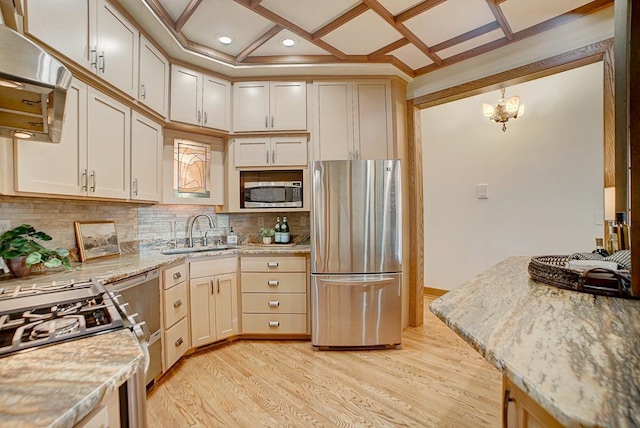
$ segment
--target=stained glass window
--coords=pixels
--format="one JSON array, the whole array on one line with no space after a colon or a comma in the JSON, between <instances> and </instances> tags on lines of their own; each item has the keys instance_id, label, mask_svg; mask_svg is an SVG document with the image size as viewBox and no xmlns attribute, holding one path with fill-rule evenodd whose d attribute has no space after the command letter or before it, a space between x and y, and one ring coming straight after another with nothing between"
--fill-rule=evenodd
<instances>
[{"instance_id":1,"label":"stained glass window","mask_svg":"<svg viewBox=\"0 0 640 428\"><path fill-rule=\"evenodd\" d=\"M210 164L211 160L210 145L183 139L174 139L174 196L180 197L206 198L210 197Z\"/></svg>"}]
</instances>

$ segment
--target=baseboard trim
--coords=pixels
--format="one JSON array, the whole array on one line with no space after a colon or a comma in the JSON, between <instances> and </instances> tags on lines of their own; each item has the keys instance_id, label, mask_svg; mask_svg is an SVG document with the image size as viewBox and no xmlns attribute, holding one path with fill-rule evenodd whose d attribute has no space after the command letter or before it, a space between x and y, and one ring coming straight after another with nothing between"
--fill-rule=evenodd
<instances>
[{"instance_id":1,"label":"baseboard trim","mask_svg":"<svg viewBox=\"0 0 640 428\"><path fill-rule=\"evenodd\" d=\"M439 297L447 293L449 290L438 289L436 288L424 287L424 291L423 291L425 296L430 296Z\"/></svg>"}]
</instances>

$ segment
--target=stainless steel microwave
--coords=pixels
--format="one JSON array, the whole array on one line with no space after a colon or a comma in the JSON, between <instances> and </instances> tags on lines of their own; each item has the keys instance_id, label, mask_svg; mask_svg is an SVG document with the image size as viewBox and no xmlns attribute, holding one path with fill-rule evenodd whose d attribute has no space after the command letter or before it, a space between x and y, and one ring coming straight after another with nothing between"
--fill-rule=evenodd
<instances>
[{"instance_id":1,"label":"stainless steel microwave","mask_svg":"<svg viewBox=\"0 0 640 428\"><path fill-rule=\"evenodd\" d=\"M244 207L247 208L302 208L302 181L281 181L279 182L244 182Z\"/></svg>"}]
</instances>

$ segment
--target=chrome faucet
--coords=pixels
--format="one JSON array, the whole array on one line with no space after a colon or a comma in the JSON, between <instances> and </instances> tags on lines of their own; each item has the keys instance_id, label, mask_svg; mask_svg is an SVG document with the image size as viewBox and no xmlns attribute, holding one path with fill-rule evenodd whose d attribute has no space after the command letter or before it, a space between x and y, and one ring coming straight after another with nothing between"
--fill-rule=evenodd
<instances>
[{"instance_id":1,"label":"chrome faucet","mask_svg":"<svg viewBox=\"0 0 640 428\"><path fill-rule=\"evenodd\" d=\"M215 228L216 226L211 216L207 214L199 214L194 217L189 227L189 232L188 247L192 247L194 246L193 235L193 229L194 225L199 217L205 217L208 219L210 228Z\"/></svg>"}]
</instances>

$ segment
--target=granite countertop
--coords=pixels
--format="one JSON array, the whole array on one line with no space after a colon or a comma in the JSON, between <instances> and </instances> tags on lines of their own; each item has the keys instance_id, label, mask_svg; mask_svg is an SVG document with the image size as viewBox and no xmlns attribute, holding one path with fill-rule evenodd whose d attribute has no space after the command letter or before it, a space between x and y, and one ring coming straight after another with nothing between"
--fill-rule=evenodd
<instances>
[{"instance_id":1,"label":"granite countertop","mask_svg":"<svg viewBox=\"0 0 640 428\"><path fill-rule=\"evenodd\" d=\"M509 379L565 426L640 426L640 300L602 297L565 290L532 281L527 270L530 257L513 257L507 259L470 281L434 301L430 306L431 310Z\"/></svg>"},{"instance_id":2,"label":"granite countertop","mask_svg":"<svg viewBox=\"0 0 640 428\"><path fill-rule=\"evenodd\" d=\"M115 390L132 376L144 363L144 356L137 341L129 330L125 329L50 346L22 352L2 358L0 365L0 425L14 428L27 427L71 427L78 422L100 403L103 398Z\"/></svg>"},{"instance_id":3,"label":"granite countertop","mask_svg":"<svg viewBox=\"0 0 640 428\"><path fill-rule=\"evenodd\" d=\"M72 279L77 282L85 281L91 278L108 283L187 259L216 256L230 255L261 254L309 254L311 245L301 244L290 246L280 246L276 245L271 246L253 245L243 245L223 250L195 252L183 254L163 255L159 249L142 250L138 253L126 254L116 257L98 259L82 263L73 263L71 271L60 268L53 270L46 270L41 273L33 273L23 278L14 278L10 277L0 280L0 289L4 286L13 286L17 284L49 283L53 281L63 281Z\"/></svg>"}]
</instances>

